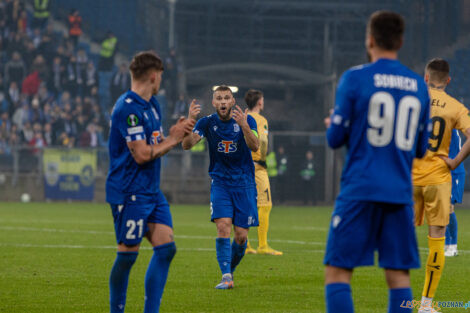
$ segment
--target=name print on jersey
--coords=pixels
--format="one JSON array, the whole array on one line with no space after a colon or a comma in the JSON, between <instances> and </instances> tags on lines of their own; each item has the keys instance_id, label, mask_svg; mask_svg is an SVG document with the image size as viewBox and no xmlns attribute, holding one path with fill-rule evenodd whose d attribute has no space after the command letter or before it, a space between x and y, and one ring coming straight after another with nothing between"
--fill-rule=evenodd
<instances>
[{"instance_id":1,"label":"name print on jersey","mask_svg":"<svg viewBox=\"0 0 470 313\"><path fill-rule=\"evenodd\" d=\"M236 152L237 150L237 144L232 141L222 141L218 143L218 152L231 153Z\"/></svg>"}]
</instances>

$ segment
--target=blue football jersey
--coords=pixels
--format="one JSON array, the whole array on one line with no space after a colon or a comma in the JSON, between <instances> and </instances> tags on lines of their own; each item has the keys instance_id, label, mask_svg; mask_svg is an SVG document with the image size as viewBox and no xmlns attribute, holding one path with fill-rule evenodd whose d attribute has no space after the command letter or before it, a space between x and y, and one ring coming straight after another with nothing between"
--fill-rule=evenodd
<instances>
[{"instance_id":1,"label":"blue football jersey","mask_svg":"<svg viewBox=\"0 0 470 313\"><path fill-rule=\"evenodd\" d=\"M210 159L209 174L216 184L217 183L232 186L247 186L255 184L254 173L254 165L250 149L246 143L243 132L240 127L233 118L228 121L221 121L216 112L212 115L201 118L195 125L193 132L199 135L207 140L209 148ZM252 130L257 131L257 125L254 117L248 116L247 120L249 125Z\"/></svg>"},{"instance_id":2,"label":"blue football jersey","mask_svg":"<svg viewBox=\"0 0 470 313\"><path fill-rule=\"evenodd\" d=\"M449 158L455 158L460 151L462 146L461 138L458 130L454 129L453 128L452 134L451 141L449 149ZM452 171L452 175L459 174L465 174L465 169L463 161L456 169Z\"/></svg>"},{"instance_id":3,"label":"blue football jersey","mask_svg":"<svg viewBox=\"0 0 470 313\"><path fill-rule=\"evenodd\" d=\"M136 163L126 143L137 140L146 140L147 144L157 144L161 142L163 137L160 108L157 100L153 96L148 103L133 91L128 91L121 96L117 101L113 109L111 117L111 125L108 148L110 164L106 184L106 201L112 204L122 204L126 195L133 194L157 194L159 190L161 161L159 158L141 165Z\"/></svg>"},{"instance_id":4,"label":"blue football jersey","mask_svg":"<svg viewBox=\"0 0 470 313\"><path fill-rule=\"evenodd\" d=\"M342 75L337 88L334 113L331 117L331 125L327 131L328 144L334 149L346 144L348 149L347 156L341 179L341 188L338 199L406 204L412 204L412 186L411 171L413 159L423 157L427 149L430 114L430 100L427 86L422 78L404 66L398 60L380 59L376 62L351 68Z\"/></svg>"}]
</instances>

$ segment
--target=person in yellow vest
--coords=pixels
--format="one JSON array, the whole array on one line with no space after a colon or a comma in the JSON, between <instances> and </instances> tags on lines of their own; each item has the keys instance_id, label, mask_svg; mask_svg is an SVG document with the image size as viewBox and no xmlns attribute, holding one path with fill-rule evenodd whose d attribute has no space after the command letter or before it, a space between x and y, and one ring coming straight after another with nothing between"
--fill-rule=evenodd
<instances>
[{"instance_id":1,"label":"person in yellow vest","mask_svg":"<svg viewBox=\"0 0 470 313\"><path fill-rule=\"evenodd\" d=\"M424 158L415 160L412 169L414 190L415 224L419 226L423 225L425 216L429 229L428 239L429 253L426 264L425 281L422 296L421 307L418 313L436 312L430 307L440 280L445 262L444 250L446 226L449 222L451 191L452 186L451 173L470 153L470 121L469 112L465 106L446 93L445 89L450 81L449 70L449 65L444 59L433 59L426 65L425 74L425 80L428 85L431 102L431 112L432 130L429 137L428 149ZM453 129L457 129L464 133L467 138L461 150L454 159L448 158L451 139Z\"/></svg>"},{"instance_id":2,"label":"person in yellow vest","mask_svg":"<svg viewBox=\"0 0 470 313\"><path fill-rule=\"evenodd\" d=\"M266 156L268 149L268 122L260 113L264 108L264 99L262 91L250 89L245 95L245 101L248 107L248 114L252 116L256 121L257 125L260 144L259 148L256 152L252 152L252 157L255 164L255 179L258 193L257 200L259 224L258 229L258 247L256 250L248 243L246 250L246 254L258 254L281 255L284 253L270 248L267 241L267 236L269 225L269 217L272 206L271 192L266 162Z\"/></svg>"},{"instance_id":3,"label":"person in yellow vest","mask_svg":"<svg viewBox=\"0 0 470 313\"><path fill-rule=\"evenodd\" d=\"M33 28L37 28L44 29L48 21L50 14L49 8L50 4L50 0L34 0L33 5L34 12L33 13Z\"/></svg>"},{"instance_id":4,"label":"person in yellow vest","mask_svg":"<svg viewBox=\"0 0 470 313\"><path fill-rule=\"evenodd\" d=\"M117 45L117 41L118 42L116 37L113 33L109 31L106 38L102 43L101 45L99 65L99 71L108 72L112 71L114 64L114 56L116 52Z\"/></svg>"}]
</instances>

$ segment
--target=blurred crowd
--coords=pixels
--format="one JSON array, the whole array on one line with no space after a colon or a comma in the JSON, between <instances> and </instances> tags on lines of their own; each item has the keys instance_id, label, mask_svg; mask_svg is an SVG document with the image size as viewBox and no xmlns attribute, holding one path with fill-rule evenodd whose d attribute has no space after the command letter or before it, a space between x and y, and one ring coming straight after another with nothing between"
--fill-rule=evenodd
<instances>
[{"instance_id":1,"label":"blurred crowd","mask_svg":"<svg viewBox=\"0 0 470 313\"><path fill-rule=\"evenodd\" d=\"M100 105L98 94L98 75L97 70L87 51L78 45L78 39L81 34L79 12L73 9L68 20L69 28L68 35L55 30L50 23L38 22L34 14L26 10L21 0L0 0L0 154L9 154L15 146L29 146L34 149L49 146L82 147L95 147L105 145L108 125L107 108Z\"/></svg>"}]
</instances>

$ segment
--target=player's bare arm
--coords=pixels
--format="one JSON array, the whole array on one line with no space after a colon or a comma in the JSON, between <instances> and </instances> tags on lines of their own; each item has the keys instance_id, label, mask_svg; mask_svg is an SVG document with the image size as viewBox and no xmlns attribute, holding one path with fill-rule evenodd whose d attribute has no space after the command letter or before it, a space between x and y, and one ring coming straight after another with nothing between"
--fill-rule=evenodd
<instances>
[{"instance_id":1,"label":"player's bare arm","mask_svg":"<svg viewBox=\"0 0 470 313\"><path fill-rule=\"evenodd\" d=\"M247 109L243 112L241 108L237 105L233 111L232 116L239 125L241 128L245 137L246 143L249 148L253 151L257 151L259 148L259 141L255 134L252 131L248 123L247 119L248 113L248 109Z\"/></svg>"},{"instance_id":2,"label":"player's bare arm","mask_svg":"<svg viewBox=\"0 0 470 313\"><path fill-rule=\"evenodd\" d=\"M189 120L183 117L178 120L178 122L170 128L169 136L165 138L165 140L160 143L156 145L151 145L147 144L145 140L140 140L129 142L127 144L130 151L136 162L141 165L158 158L161 157L167 153L174 147L181 142L186 135L191 133L194 126L195 122L194 120Z\"/></svg>"},{"instance_id":3,"label":"player's bare arm","mask_svg":"<svg viewBox=\"0 0 470 313\"><path fill-rule=\"evenodd\" d=\"M470 139L469 141L470 135L470 128L467 128L464 133L467 139L463 145L461 150L454 159L453 159L446 157L441 157L446 163L450 170L453 170L457 168L470 154Z\"/></svg>"},{"instance_id":4,"label":"player's bare arm","mask_svg":"<svg viewBox=\"0 0 470 313\"><path fill-rule=\"evenodd\" d=\"M184 150L189 150L201 140L201 136L195 133L191 133L186 136L183 140L182 142L182 146ZM188 120L194 121L194 123L196 122L197 118L197 117L200 113L201 109L201 107L194 98L190 105L188 116Z\"/></svg>"}]
</instances>

